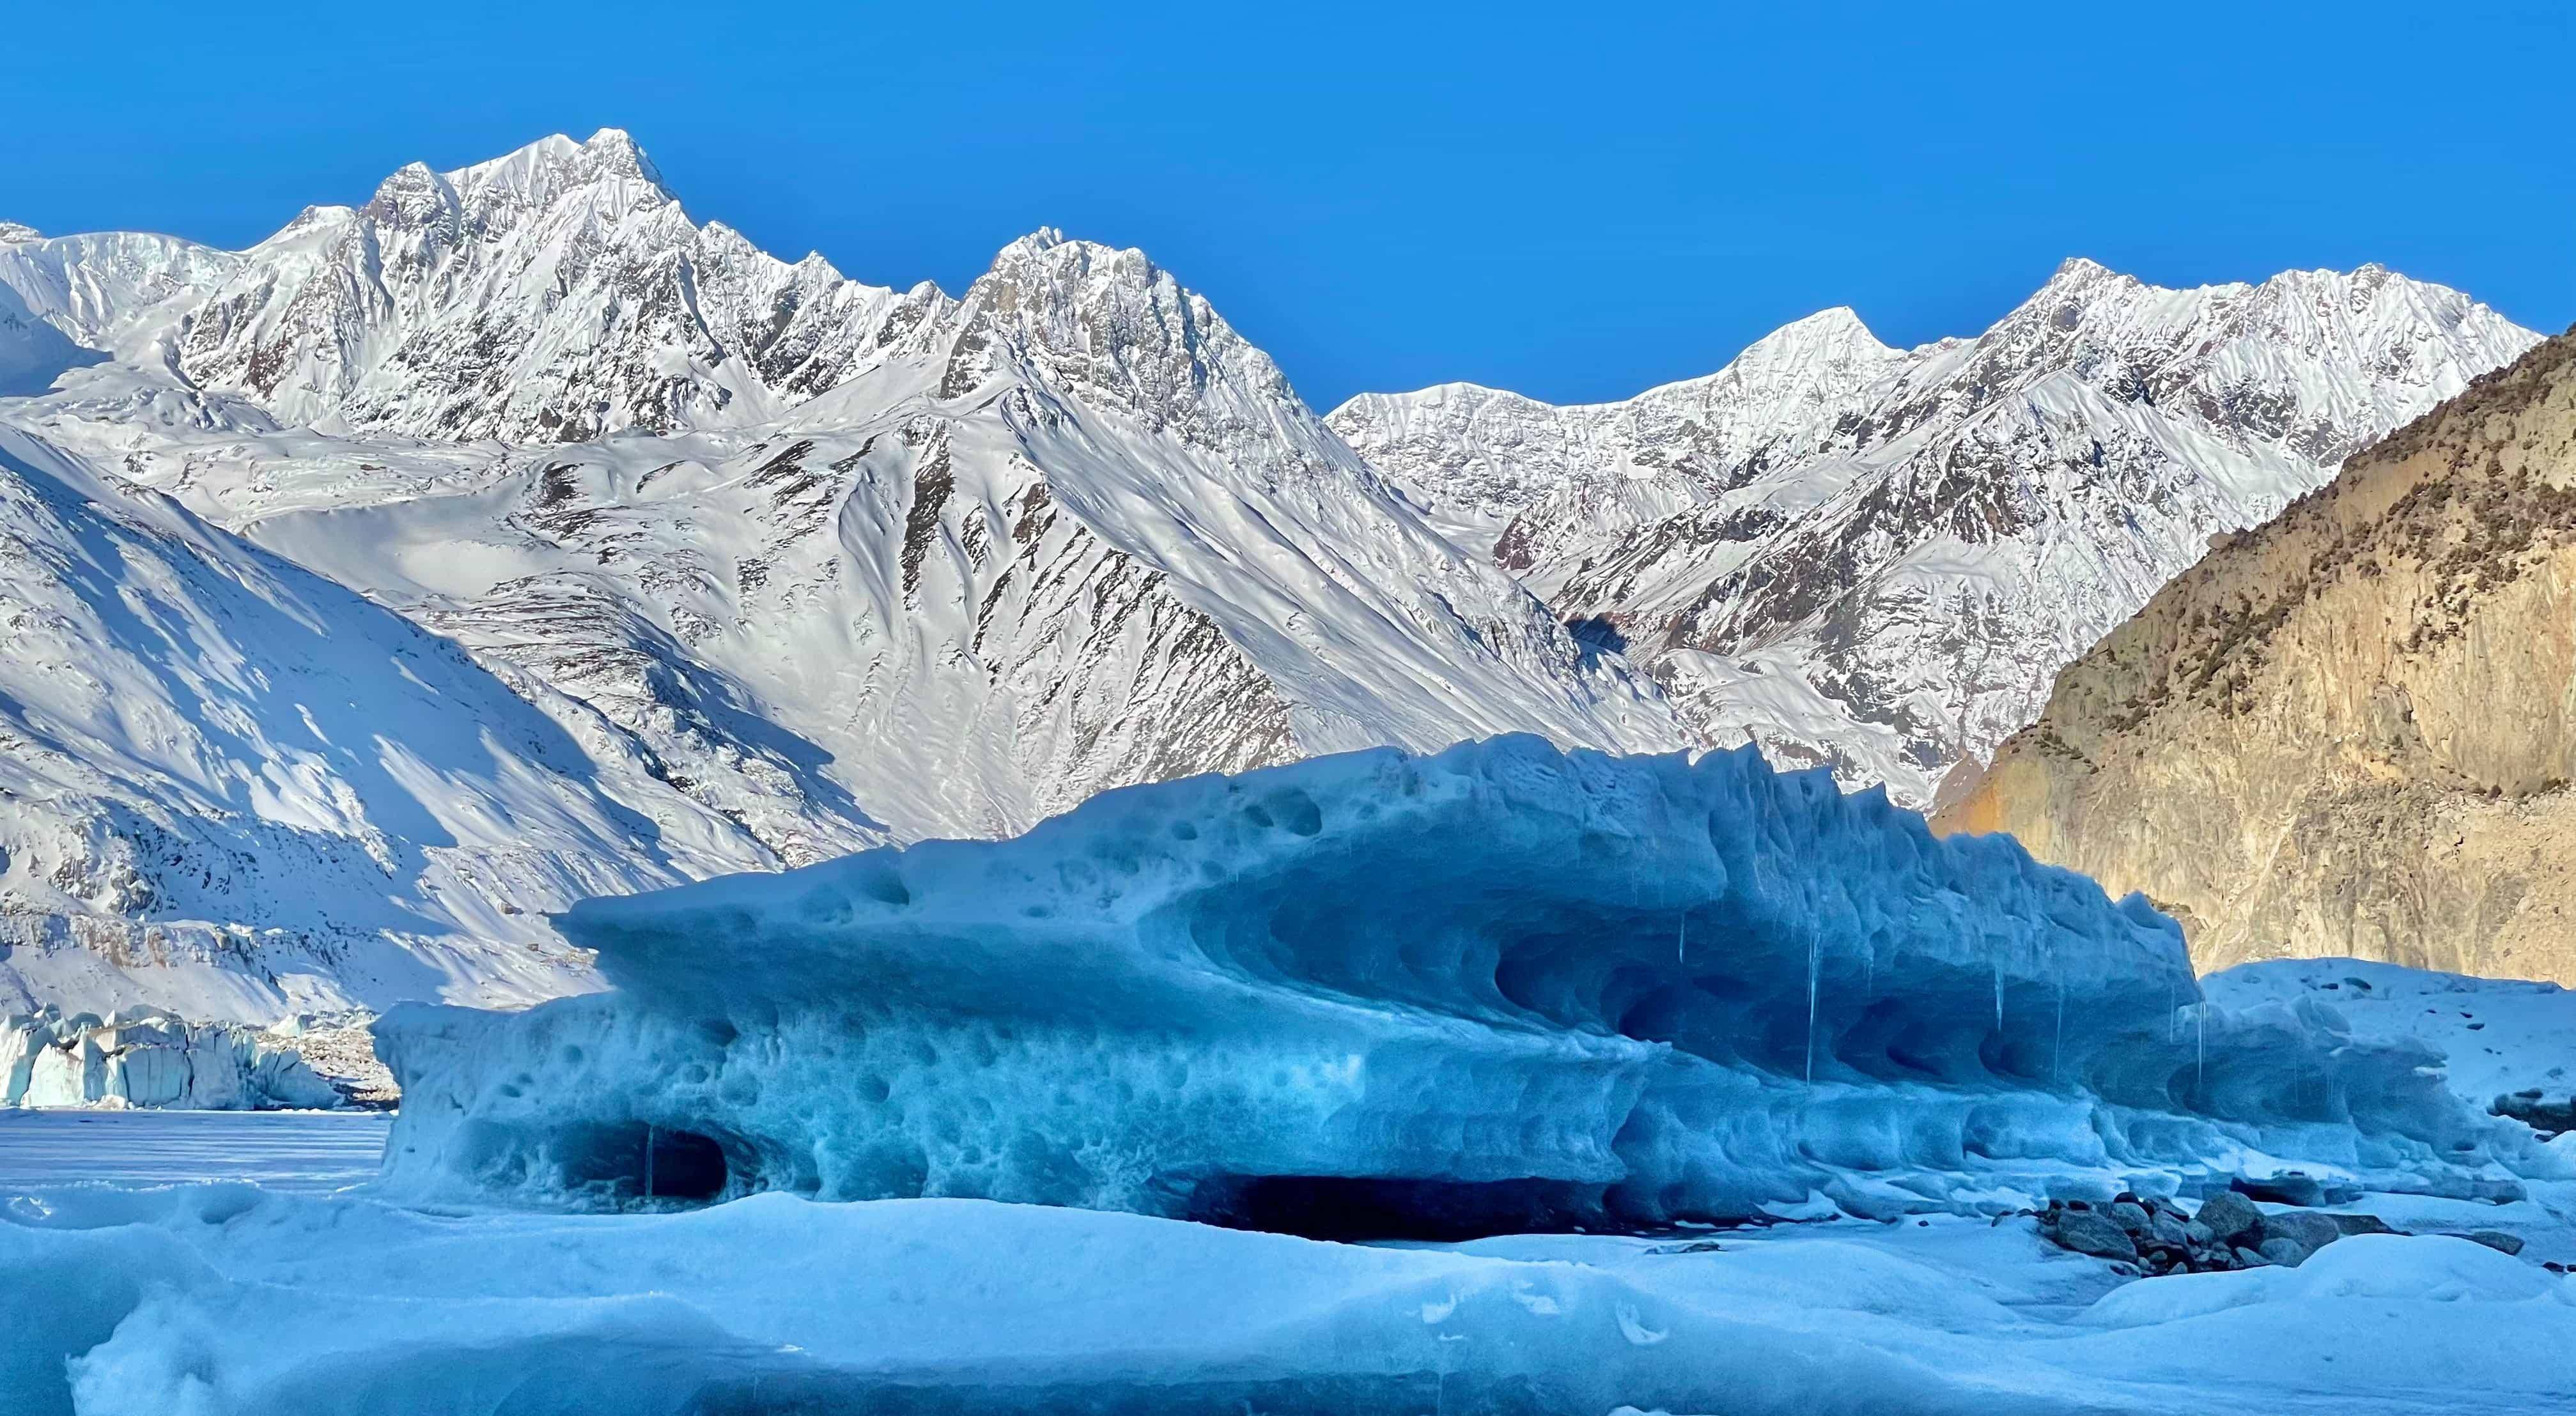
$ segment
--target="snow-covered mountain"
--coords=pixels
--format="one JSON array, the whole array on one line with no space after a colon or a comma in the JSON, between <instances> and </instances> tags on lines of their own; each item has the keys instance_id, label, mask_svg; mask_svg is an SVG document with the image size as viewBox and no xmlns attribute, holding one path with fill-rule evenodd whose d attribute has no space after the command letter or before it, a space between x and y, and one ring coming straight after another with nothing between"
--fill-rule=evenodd
<instances>
[{"instance_id":1,"label":"snow-covered mountain","mask_svg":"<svg viewBox=\"0 0 2576 1416\"><path fill-rule=\"evenodd\" d=\"M1920 806L1950 763L1983 754L2038 713L2055 673L2202 555L2215 535L2255 525L2330 478L2346 456L2527 349L2538 338L2459 293L2380 270L2287 273L2261 283L2166 291L2077 259L1984 335L1899 351L1878 343L1848 310L1832 310L1778 330L1717 373L1614 404L1562 407L1468 384L1353 399L1327 421L1441 525L1511 570L1597 641L1621 645L1665 683L1687 725L1710 742L1758 741L1777 758L1830 762L1845 783L1885 782L1899 800Z\"/></svg>"},{"instance_id":2,"label":"snow-covered mountain","mask_svg":"<svg viewBox=\"0 0 2576 1416\"><path fill-rule=\"evenodd\" d=\"M133 999L229 1017L409 996L533 997L580 981L541 915L575 896L815 859L889 839L1011 833L1104 787L1380 742L1425 748L1513 729L1619 749L1672 749L1687 740L1653 686L1569 633L1514 579L1438 534L1295 397L1276 365L1149 259L1041 232L1011 245L961 298L854 285L814 257L790 266L687 216L620 132L440 174L405 168L361 208L317 208L244 253L143 236L0 239L0 281L56 333L112 356L0 407L23 522L0 591L45 648L0 656L0 687L49 776L0 801L0 911L18 948L0 968L29 999L97 1007ZM153 941L178 938L204 967L164 968Z\"/></svg>"},{"instance_id":3,"label":"snow-covered mountain","mask_svg":"<svg viewBox=\"0 0 2576 1416\"><path fill-rule=\"evenodd\" d=\"M451 644L343 587L244 542L144 488L112 485L38 438L0 427L0 919L0 1010L151 1003L206 1016L271 1019L290 1009L441 993L499 1001L558 988L575 960L535 913L588 896L776 862L731 821L669 787L639 750L596 722L598 714L525 678L509 684Z\"/></svg>"},{"instance_id":4,"label":"snow-covered mountain","mask_svg":"<svg viewBox=\"0 0 2576 1416\"><path fill-rule=\"evenodd\" d=\"M604 130L583 144L553 136L502 158L442 174L416 163L388 177L363 207L311 206L280 232L242 253L223 252L163 237L118 233L21 244L0 261L0 280L82 342L166 367L195 387L244 394L286 423L453 438L558 442L619 431L751 426L842 380L947 302L926 282L904 295L847 281L817 255L791 265L762 253L729 227L693 223L625 132Z\"/></svg>"}]
</instances>

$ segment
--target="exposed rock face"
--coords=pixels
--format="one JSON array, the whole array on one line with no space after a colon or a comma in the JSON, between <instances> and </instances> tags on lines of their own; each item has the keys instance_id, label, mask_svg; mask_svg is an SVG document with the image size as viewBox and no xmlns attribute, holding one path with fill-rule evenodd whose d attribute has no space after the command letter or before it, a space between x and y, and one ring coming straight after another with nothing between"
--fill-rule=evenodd
<instances>
[{"instance_id":1,"label":"exposed rock face","mask_svg":"<svg viewBox=\"0 0 2576 1416\"><path fill-rule=\"evenodd\" d=\"M2005 744L1989 769L1951 782L1934 817L1943 831L2010 831L2040 857L2089 872L2115 892L2140 889L2183 923L2203 969L2262 957L2352 955L2478 974L2576 980L2576 723L2576 338L2560 336L2354 459L2335 482L2212 553L2062 675L2040 721Z\"/></svg>"},{"instance_id":2,"label":"exposed rock face","mask_svg":"<svg viewBox=\"0 0 2576 1416\"><path fill-rule=\"evenodd\" d=\"M2345 458L2523 352L2538 338L2459 293L2383 270L2288 272L2262 282L2170 291L2076 259L1983 335L1898 351L1879 344L1848 310L1828 311L1774 332L1716 374L1603 405L1560 407L1468 384L1351 400L1328 421L1444 526L1656 674L1685 722L1715 744L1755 741L1778 761L1829 764L1847 788L1882 781L1900 804L1922 806L1949 765L1989 751L2040 711L2054 675L2202 555L2212 535L2257 525L2332 477Z\"/></svg>"}]
</instances>

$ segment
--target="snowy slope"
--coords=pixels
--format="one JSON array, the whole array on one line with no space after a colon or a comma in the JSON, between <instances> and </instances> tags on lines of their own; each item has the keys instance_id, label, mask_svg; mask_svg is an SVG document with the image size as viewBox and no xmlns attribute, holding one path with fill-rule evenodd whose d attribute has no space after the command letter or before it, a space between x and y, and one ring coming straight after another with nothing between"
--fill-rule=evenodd
<instances>
[{"instance_id":1,"label":"snowy slope","mask_svg":"<svg viewBox=\"0 0 2576 1416\"><path fill-rule=\"evenodd\" d=\"M230 276L242 264L239 255L177 238L147 233L95 233L47 239L28 227L0 221L0 286L8 287L29 310L80 345L143 363L167 366L174 354L173 331L209 290Z\"/></svg>"},{"instance_id":2,"label":"snowy slope","mask_svg":"<svg viewBox=\"0 0 2576 1416\"><path fill-rule=\"evenodd\" d=\"M0 398L44 392L64 371L105 360L103 353L82 348L50 324L37 317L14 290L0 284Z\"/></svg>"},{"instance_id":3,"label":"snowy slope","mask_svg":"<svg viewBox=\"0 0 2576 1416\"><path fill-rule=\"evenodd\" d=\"M1983 336L1898 352L1877 344L1847 311L1829 311L1771 335L1718 374L1611 405L1562 408L1462 385L1352 400L1329 422L1439 520L1490 541L1496 561L1653 669L1692 728L1716 742L1755 740L1788 760L1830 762L1847 785L1883 780L1900 801L1921 806L1948 765L1984 753L2035 715L2056 672L2204 552L2212 535L2257 524L2329 478L2346 456L2528 348L2537 338L2458 293L2367 266L2353 273L2289 272L2260 284L2165 291L2078 259Z\"/></svg>"},{"instance_id":4,"label":"snowy slope","mask_svg":"<svg viewBox=\"0 0 2576 1416\"><path fill-rule=\"evenodd\" d=\"M121 354L0 409L107 517L166 493L219 555L271 555L343 595L345 613L456 645L498 702L478 715L557 722L572 738L548 769L587 778L658 824L542 834L525 869L474 872L482 915L447 905L353 910L352 931L470 953L553 937L535 918L566 898L715 871L803 863L889 839L1014 833L1104 787L1384 742L1423 749L1507 730L1630 750L1677 747L1684 737L1651 685L1572 637L1512 578L1440 537L1301 403L1274 364L1147 258L1041 232L1010 246L962 297L877 290L763 256L717 225L695 226L619 133L578 145L559 138L452 174L406 168L361 209L315 209L249 252L211 255L161 238L82 237L0 244L0 277L51 320ZM224 928L335 916L339 905L253 871L228 895L30 896L30 918ZM256 777L302 730L256 703L238 771ZM458 830L359 812L401 854ZM578 977L493 964L494 986L537 997ZM74 763L133 751L104 731L62 748ZM456 796L479 803L495 786L451 768ZM458 989L446 973L415 976L411 997ZM204 1006L228 1014L254 1006L208 987ZM141 809L158 789L140 780L122 797ZM233 605L189 611L227 626Z\"/></svg>"},{"instance_id":5,"label":"snowy slope","mask_svg":"<svg viewBox=\"0 0 2576 1416\"><path fill-rule=\"evenodd\" d=\"M0 1006L14 1013L48 1001L98 1009L141 1002L202 1016L263 1020L291 1011L441 994L499 1002L561 990L581 972L538 914L593 894L776 863L745 831L658 781L648 761L584 707L531 682L505 684L450 643L141 489L110 487L42 441L0 427L0 645L8 676L0 714Z\"/></svg>"},{"instance_id":6,"label":"snowy slope","mask_svg":"<svg viewBox=\"0 0 2576 1416\"><path fill-rule=\"evenodd\" d=\"M2297 1006L2305 998L2328 1004L2356 1040L2374 1043L2421 1040L2444 1054L2443 1074L2454 1093L2479 1110L2576 1117L2576 992L2552 983L2500 978L2480 978L2351 958L2269 960L2236 966L2208 976L2203 986L2215 1004L2241 1008L2276 1002ZM2576 1143L2561 1142L2574 1155Z\"/></svg>"}]
</instances>

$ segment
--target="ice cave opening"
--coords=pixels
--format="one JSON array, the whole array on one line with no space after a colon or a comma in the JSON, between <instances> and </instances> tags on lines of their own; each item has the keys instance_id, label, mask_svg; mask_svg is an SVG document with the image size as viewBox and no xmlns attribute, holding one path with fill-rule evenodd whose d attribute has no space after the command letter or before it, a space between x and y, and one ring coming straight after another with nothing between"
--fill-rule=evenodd
<instances>
[{"instance_id":1,"label":"ice cave opening","mask_svg":"<svg viewBox=\"0 0 2576 1416\"><path fill-rule=\"evenodd\" d=\"M1570 1216L1601 1214L1600 1187L1530 1179L1471 1182L1449 1180L1318 1175L1260 1175L1209 1178L1194 1185L1180 1217L1217 1226L1348 1242L1381 1241L1453 1242L1506 1234L1544 1232L1567 1227Z\"/></svg>"},{"instance_id":2,"label":"ice cave opening","mask_svg":"<svg viewBox=\"0 0 2576 1416\"><path fill-rule=\"evenodd\" d=\"M608 1206L656 1208L710 1203L727 1196L736 1178L724 1145L712 1137L695 1131L635 1121L568 1126L551 1134L548 1149L556 1168L546 1182L568 1193L591 1196ZM496 1154L514 1149L492 1132L483 1138Z\"/></svg>"}]
</instances>

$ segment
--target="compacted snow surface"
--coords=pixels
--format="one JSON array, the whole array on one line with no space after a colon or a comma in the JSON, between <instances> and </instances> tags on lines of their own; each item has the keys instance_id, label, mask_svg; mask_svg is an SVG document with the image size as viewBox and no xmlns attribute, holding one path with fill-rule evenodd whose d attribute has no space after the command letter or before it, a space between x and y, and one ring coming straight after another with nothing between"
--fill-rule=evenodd
<instances>
[{"instance_id":1,"label":"compacted snow surface","mask_svg":"<svg viewBox=\"0 0 2576 1416\"><path fill-rule=\"evenodd\" d=\"M959 1199L822 1204L775 1193L672 1215L423 1213L360 1198L287 1196L236 1185L20 1196L0 1216L0 1406L13 1412L140 1413L1006 1411L1915 1413L2551 1411L2576 1389L2576 1282L2458 1238L2361 1236L2330 1246L2301 1268L2118 1281L2104 1265L2045 1246L2025 1219L1825 1223L1687 1239L1572 1235L1500 1238L1447 1247L1355 1246L1121 1214Z\"/></svg>"}]
</instances>

